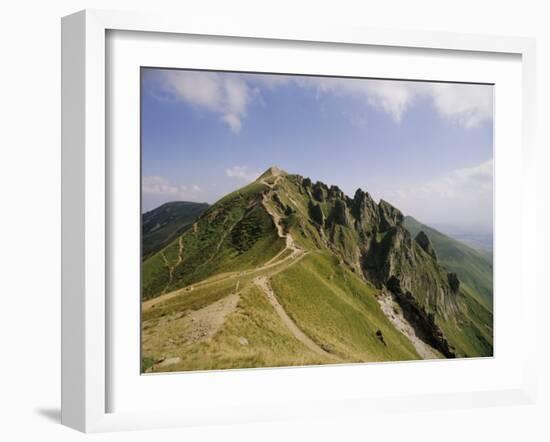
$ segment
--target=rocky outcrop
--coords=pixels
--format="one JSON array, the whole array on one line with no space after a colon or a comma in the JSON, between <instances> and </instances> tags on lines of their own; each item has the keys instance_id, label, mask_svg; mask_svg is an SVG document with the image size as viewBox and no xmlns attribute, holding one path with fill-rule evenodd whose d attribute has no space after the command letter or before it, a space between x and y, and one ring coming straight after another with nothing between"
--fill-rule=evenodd
<instances>
[{"instance_id":1,"label":"rocky outcrop","mask_svg":"<svg viewBox=\"0 0 550 442\"><path fill-rule=\"evenodd\" d=\"M399 292L403 295L397 299L407 299L405 294L415 300L414 304L419 321L428 321L428 315L438 315L446 318L455 314L457 310L457 294L459 285L453 276L447 276L447 271L438 264L436 254L427 235L422 231L414 240L403 224L404 218L403 213L386 201L382 200L377 204L367 192L357 188L353 198L348 198L338 186L328 186L321 182L311 184L310 180L302 179L300 192L311 196L308 208L311 221L321 228L329 242L331 250L339 255L343 262L379 288L388 287L398 281ZM430 334L429 329L438 334L427 322L425 334Z\"/></svg>"},{"instance_id":2,"label":"rocky outcrop","mask_svg":"<svg viewBox=\"0 0 550 442\"><path fill-rule=\"evenodd\" d=\"M401 225L404 219L403 214L396 208L384 200L380 200L378 205L380 221L380 230L384 231L392 227L397 225Z\"/></svg>"},{"instance_id":3,"label":"rocky outcrop","mask_svg":"<svg viewBox=\"0 0 550 442\"><path fill-rule=\"evenodd\" d=\"M326 185L320 182L317 182L313 185L312 190L312 195L316 200L320 202L324 202L326 199L328 195L328 189Z\"/></svg>"},{"instance_id":4,"label":"rocky outcrop","mask_svg":"<svg viewBox=\"0 0 550 442\"><path fill-rule=\"evenodd\" d=\"M315 203L311 203L309 207L310 215L314 222L315 222L321 226L324 226L325 222L325 216L323 212L322 208L319 204Z\"/></svg>"},{"instance_id":5,"label":"rocky outcrop","mask_svg":"<svg viewBox=\"0 0 550 442\"><path fill-rule=\"evenodd\" d=\"M379 211L378 206L368 193L361 190L358 188L351 203L351 212L355 219L357 220L358 224L362 230L372 232L379 223Z\"/></svg>"},{"instance_id":6,"label":"rocky outcrop","mask_svg":"<svg viewBox=\"0 0 550 442\"><path fill-rule=\"evenodd\" d=\"M422 249L423 250L435 260L437 260L437 256L435 251L432 246L430 239L424 231L420 231L415 238L415 240Z\"/></svg>"},{"instance_id":7,"label":"rocky outcrop","mask_svg":"<svg viewBox=\"0 0 550 442\"><path fill-rule=\"evenodd\" d=\"M345 195L344 194L342 190L340 190L338 186L332 185L329 189L328 194L329 198L340 200L344 200Z\"/></svg>"},{"instance_id":8,"label":"rocky outcrop","mask_svg":"<svg viewBox=\"0 0 550 442\"><path fill-rule=\"evenodd\" d=\"M425 309L411 293L402 289L400 281L395 277L391 277L387 285L388 289L392 292L403 311L403 313L408 322L412 325L420 339L439 351L447 358L456 358L455 349L450 345L443 332L437 324L435 320L435 315Z\"/></svg>"},{"instance_id":9,"label":"rocky outcrop","mask_svg":"<svg viewBox=\"0 0 550 442\"><path fill-rule=\"evenodd\" d=\"M333 207L330 216L329 222L335 224L340 224L338 225L349 227L350 223L349 214L347 206L342 199L335 199Z\"/></svg>"},{"instance_id":10,"label":"rocky outcrop","mask_svg":"<svg viewBox=\"0 0 550 442\"><path fill-rule=\"evenodd\" d=\"M380 340L380 342L386 346L387 346L387 342L386 344L382 331L378 329L375 334L378 339Z\"/></svg>"},{"instance_id":11,"label":"rocky outcrop","mask_svg":"<svg viewBox=\"0 0 550 442\"><path fill-rule=\"evenodd\" d=\"M456 273L448 273L447 276L448 282L452 292L456 294L458 293L460 285L460 282Z\"/></svg>"}]
</instances>

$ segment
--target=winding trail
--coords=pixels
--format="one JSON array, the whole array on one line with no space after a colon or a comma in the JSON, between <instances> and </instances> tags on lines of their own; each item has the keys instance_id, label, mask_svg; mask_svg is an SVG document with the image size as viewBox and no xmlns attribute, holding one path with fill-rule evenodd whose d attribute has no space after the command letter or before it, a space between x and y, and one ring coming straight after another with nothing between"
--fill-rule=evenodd
<instances>
[{"instance_id":1,"label":"winding trail","mask_svg":"<svg viewBox=\"0 0 550 442\"><path fill-rule=\"evenodd\" d=\"M334 356L323 349L304 333L289 316L277 299L275 294L272 289L266 276L262 276L254 279L254 284L258 286L266 295L269 301L284 324L287 328L294 336L298 340L318 355L327 356L334 358Z\"/></svg>"},{"instance_id":2,"label":"winding trail","mask_svg":"<svg viewBox=\"0 0 550 442\"><path fill-rule=\"evenodd\" d=\"M266 211L271 217L276 228L278 236L285 240L285 247L273 257L260 266L255 268L241 271L229 272L223 274L219 274L182 288L173 291L168 293L164 292L161 295L142 303L142 311L146 311L161 303L190 291L207 287L221 283L231 279L239 278L245 276L251 276L273 269L271 276L284 270L290 266L295 264L302 258L309 253L297 245L290 233L285 233L283 228L281 216L270 206L268 201L272 195L272 190L280 178L278 175L273 184L269 183L264 180L259 181L269 187L269 191L262 194L262 205ZM163 258L170 271L169 282L165 290L168 288L172 281L173 268L181 262L181 252L179 259L175 266L171 267L163 254ZM290 249L290 254L281 259L281 256ZM183 244L179 251L183 252Z\"/></svg>"},{"instance_id":3,"label":"winding trail","mask_svg":"<svg viewBox=\"0 0 550 442\"><path fill-rule=\"evenodd\" d=\"M171 284L173 280L173 274L176 267L182 262L183 258L183 237L180 235L178 244L179 248L178 249L178 255L176 261L174 265L170 265L170 264L163 251L162 250L161 255L165 264L168 269L169 275L169 279L167 284L163 290L162 294L166 293Z\"/></svg>"},{"instance_id":4,"label":"winding trail","mask_svg":"<svg viewBox=\"0 0 550 442\"><path fill-rule=\"evenodd\" d=\"M301 330L290 317L279 302L270 284L267 276L259 276L253 279L253 283L261 289L266 295L269 301L284 324L294 337L315 353L319 355L326 356L336 359L336 357L323 349ZM268 266L279 257L287 250L291 250L290 258L305 254L304 250L297 245L289 232L285 233L283 228L281 216L274 210L270 206L268 201L271 196L273 188L280 178L278 175L272 185L263 180L260 181L265 184L270 188L269 192L263 194L262 200L262 204L267 213L271 216L279 237L285 240L285 248L271 259L263 266Z\"/></svg>"},{"instance_id":5,"label":"winding trail","mask_svg":"<svg viewBox=\"0 0 550 442\"><path fill-rule=\"evenodd\" d=\"M276 228L278 237L285 240L285 247L273 257L257 268L217 275L211 280L205 280L169 293L164 293L157 297L142 303L142 310L146 311L158 304L189 291L225 282L229 279L237 278L236 285L233 293L224 299L232 299L228 306L234 306L236 296L238 300L239 287L242 277L258 274L251 282L261 289L285 326L295 338L316 354L336 360L340 360L336 356L326 351L302 331L290 317L279 302L269 282L269 278L295 264L308 253L298 246L289 232L285 233L281 216L270 204L270 200L273 194L273 189L281 177L277 176L272 184L262 179L261 182L270 189L262 195L262 206L271 217ZM178 259L172 267L164 255L162 255L169 270L169 285L172 281L174 268L182 262L183 244L181 236ZM197 327L201 332L198 336L206 336L211 335L202 329L206 327ZM270 269L274 269L268 275L260 274ZM281 259L282 255L289 250L290 254ZM206 312L211 312L208 307L200 310ZM225 305L223 301L214 304ZM199 324L205 321L195 321Z\"/></svg>"},{"instance_id":6,"label":"winding trail","mask_svg":"<svg viewBox=\"0 0 550 442\"><path fill-rule=\"evenodd\" d=\"M258 180L269 189L262 193L261 204L272 219L279 238L284 239L285 247L263 264L254 268L215 275L185 287L166 293L172 283L175 269L183 260L184 245L183 237L179 237L179 251L175 262L172 266L163 251L161 255L169 272L169 281L161 295L152 299L142 302L142 311L146 311L168 300L194 290L204 288L236 279L234 290L227 296L197 311L190 313L180 320L181 326L185 328L190 340L196 342L211 338L222 326L225 319L237 306L240 292L251 284L259 288L264 294L284 325L296 339L317 355L330 358L336 362L342 362L340 358L324 349L299 328L280 303L270 283L270 278L294 265L309 253L296 243L290 232L285 232L282 216L273 206L274 189L282 175L275 175L275 179L270 183L265 178ZM382 292L377 299L382 311L394 326L398 330L410 341L421 358L426 359L437 359L445 357L421 339L410 322L406 319L400 307L393 299L390 294ZM225 239L236 223L227 230L218 244L214 255L202 265L207 264L219 250ZM321 228L319 232L322 241L330 249L330 244ZM194 234L198 233L196 223L193 226ZM300 209L296 202L290 198L291 203ZM252 277L252 279L241 279L244 277Z\"/></svg>"}]
</instances>

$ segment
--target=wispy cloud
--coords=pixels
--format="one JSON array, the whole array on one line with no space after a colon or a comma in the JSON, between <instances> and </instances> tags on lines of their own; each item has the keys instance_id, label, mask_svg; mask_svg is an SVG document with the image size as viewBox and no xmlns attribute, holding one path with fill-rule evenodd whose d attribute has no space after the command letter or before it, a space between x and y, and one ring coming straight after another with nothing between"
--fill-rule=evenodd
<instances>
[{"instance_id":1,"label":"wispy cloud","mask_svg":"<svg viewBox=\"0 0 550 442\"><path fill-rule=\"evenodd\" d=\"M431 96L435 107L441 115L462 125L467 128L474 128L487 121L491 121L493 117L493 91L492 87L479 85L433 83L429 85L431 90Z\"/></svg>"},{"instance_id":2,"label":"wispy cloud","mask_svg":"<svg viewBox=\"0 0 550 442\"><path fill-rule=\"evenodd\" d=\"M397 125L420 99L428 99L440 116L468 129L476 127L493 119L493 87L484 85L417 82L409 81L290 76L279 75L245 74L172 70L162 72L162 93L159 97L171 96L214 114L234 133L240 132L252 101L258 98L264 103L261 93L262 89L272 90L290 85L313 90L319 100L328 95L350 97L362 99L367 105L389 115Z\"/></svg>"},{"instance_id":3,"label":"wispy cloud","mask_svg":"<svg viewBox=\"0 0 550 442\"><path fill-rule=\"evenodd\" d=\"M460 220L460 223L488 227L492 227L493 211L493 160L491 159L480 164L465 168L455 169L446 174L422 182L410 183L406 186L389 192L386 196L391 202L408 214L412 215L426 222L443 222L452 224L454 220Z\"/></svg>"},{"instance_id":4,"label":"wispy cloud","mask_svg":"<svg viewBox=\"0 0 550 442\"><path fill-rule=\"evenodd\" d=\"M452 171L448 174L429 181L418 187L416 191L424 194L429 197L434 196L444 198L448 200L458 200L471 201L476 195L483 198L488 196L492 197L493 177L493 159L472 167L457 169Z\"/></svg>"},{"instance_id":5,"label":"wispy cloud","mask_svg":"<svg viewBox=\"0 0 550 442\"><path fill-rule=\"evenodd\" d=\"M178 184L172 184L167 178L160 176L144 176L142 179L142 192L144 195L157 196L161 196L182 199L195 197L203 191L197 184L186 185Z\"/></svg>"},{"instance_id":6,"label":"wispy cloud","mask_svg":"<svg viewBox=\"0 0 550 442\"><path fill-rule=\"evenodd\" d=\"M297 84L303 87L311 87L316 89L318 95L329 94L344 96L363 97L368 105L389 115L396 123L400 123L406 113L421 99L429 99L439 115L457 123L467 128L477 127L484 122L492 120L493 112L493 92L492 87L484 85L404 81L363 79L365 80L319 77L302 77L295 80Z\"/></svg>"},{"instance_id":7,"label":"wispy cloud","mask_svg":"<svg viewBox=\"0 0 550 442\"><path fill-rule=\"evenodd\" d=\"M183 71L171 70L173 71L163 71L163 88L178 98L198 107L218 115L223 122L228 125L233 132L238 133L242 126L242 120L246 115L248 105L254 92L243 77L235 75L211 72Z\"/></svg>"},{"instance_id":8,"label":"wispy cloud","mask_svg":"<svg viewBox=\"0 0 550 442\"><path fill-rule=\"evenodd\" d=\"M251 182L258 178L261 173L255 170L251 170L246 166L234 166L225 170L228 177L236 178L247 182Z\"/></svg>"}]
</instances>

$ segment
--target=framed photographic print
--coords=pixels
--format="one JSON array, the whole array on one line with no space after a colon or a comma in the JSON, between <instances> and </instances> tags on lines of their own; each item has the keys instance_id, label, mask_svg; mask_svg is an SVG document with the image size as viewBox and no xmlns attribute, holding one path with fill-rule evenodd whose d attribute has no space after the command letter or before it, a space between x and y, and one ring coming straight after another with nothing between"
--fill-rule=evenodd
<instances>
[{"instance_id":1,"label":"framed photographic print","mask_svg":"<svg viewBox=\"0 0 550 442\"><path fill-rule=\"evenodd\" d=\"M84 431L172 426L405 410L421 407L460 407L531 401L534 390L531 313L536 292L532 271L534 181L528 172L532 161L534 75L533 42L529 39L353 29L273 29L99 11L85 11L63 19L63 423Z\"/></svg>"}]
</instances>

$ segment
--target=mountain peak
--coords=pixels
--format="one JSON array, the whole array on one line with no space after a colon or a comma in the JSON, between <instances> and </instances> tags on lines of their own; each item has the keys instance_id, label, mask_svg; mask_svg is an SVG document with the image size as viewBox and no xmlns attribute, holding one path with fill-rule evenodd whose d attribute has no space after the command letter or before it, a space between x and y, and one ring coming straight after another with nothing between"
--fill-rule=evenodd
<instances>
[{"instance_id":1,"label":"mountain peak","mask_svg":"<svg viewBox=\"0 0 550 442\"><path fill-rule=\"evenodd\" d=\"M281 176L288 175L287 172L286 172L275 165L274 165L270 167L261 175L260 175L259 179L265 179L265 178Z\"/></svg>"}]
</instances>

